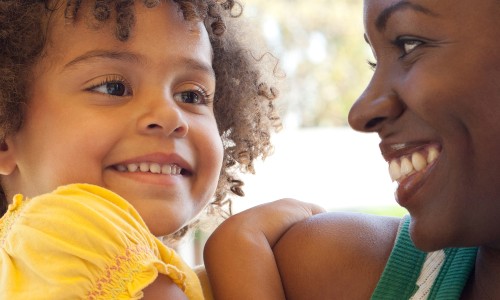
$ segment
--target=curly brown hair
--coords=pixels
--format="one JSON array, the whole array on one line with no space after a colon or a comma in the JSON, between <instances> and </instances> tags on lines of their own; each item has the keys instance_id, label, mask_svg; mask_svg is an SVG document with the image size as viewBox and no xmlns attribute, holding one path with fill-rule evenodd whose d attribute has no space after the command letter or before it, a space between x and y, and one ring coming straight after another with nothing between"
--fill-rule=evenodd
<instances>
[{"instance_id":1,"label":"curly brown hair","mask_svg":"<svg viewBox=\"0 0 500 300\"><path fill-rule=\"evenodd\" d=\"M219 182L211 208L222 214L230 214L230 200L230 194L244 196L241 187L243 183L237 176L238 172L254 172L253 164L256 158L265 158L272 150L270 139L272 131L280 128L280 120L273 103L277 95L277 91L270 82L275 76L267 76L266 71L271 69L262 68L261 59L254 57L243 41L240 23L236 19L242 14L243 6L235 0L168 0L176 3L187 21L203 21L209 35L214 54L213 65L216 76L216 87L214 109L219 131L224 147L223 167L221 171ZM115 33L117 39L126 42L133 28L135 19L133 7L135 2L140 2L148 8L153 8L165 0L41 0L0 0L0 142L7 136L14 133L22 126L24 108L27 103L32 69L44 50L47 33L47 19L54 10L55 5L65 5L65 17L71 20L76 18L83 3L87 1L93 1L92 14L97 22L103 22L115 17L116 28ZM4 214L7 208L7 201L4 191L0 187L0 214Z\"/></svg>"}]
</instances>

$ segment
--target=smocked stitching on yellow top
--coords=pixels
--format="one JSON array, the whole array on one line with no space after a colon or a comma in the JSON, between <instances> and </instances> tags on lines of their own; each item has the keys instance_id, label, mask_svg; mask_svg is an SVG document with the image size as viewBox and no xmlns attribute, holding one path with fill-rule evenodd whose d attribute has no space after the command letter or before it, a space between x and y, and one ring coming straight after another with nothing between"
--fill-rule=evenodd
<instances>
[{"instance_id":1,"label":"smocked stitching on yellow top","mask_svg":"<svg viewBox=\"0 0 500 300\"><path fill-rule=\"evenodd\" d=\"M150 248L138 245L138 246L126 248L124 253L116 257L113 263L107 266L101 277L95 282L94 287L88 294L88 300L109 299L114 299L119 298L119 296L128 291L128 284L135 281L133 279L145 269L144 262L151 263L154 261L159 260ZM185 274L176 268L172 269L167 266L167 271L168 275L172 276L172 280L181 287L184 292L185 290Z\"/></svg>"},{"instance_id":2,"label":"smocked stitching on yellow top","mask_svg":"<svg viewBox=\"0 0 500 300\"><path fill-rule=\"evenodd\" d=\"M26 201L23 201L22 195L18 194L13 199L13 203L9 205L8 210L4 216L0 220L0 246L4 246L5 242L10 231L13 226L21 213Z\"/></svg>"}]
</instances>

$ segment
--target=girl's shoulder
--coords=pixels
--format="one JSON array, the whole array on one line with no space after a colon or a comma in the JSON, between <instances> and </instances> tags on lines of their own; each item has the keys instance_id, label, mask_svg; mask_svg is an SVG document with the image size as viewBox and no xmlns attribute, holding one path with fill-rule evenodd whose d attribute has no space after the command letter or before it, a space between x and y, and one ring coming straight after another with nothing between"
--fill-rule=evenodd
<instances>
[{"instance_id":1,"label":"girl's shoulder","mask_svg":"<svg viewBox=\"0 0 500 300\"><path fill-rule=\"evenodd\" d=\"M134 208L125 200L113 192L97 186L85 184L73 184L61 187L50 193L27 199L20 195L16 196L8 211L0 221L0 263L2 267L0 274L0 292L9 299L32 299L38 291L44 291L43 295L36 294L36 299L69 299L84 298L95 299L134 298L142 295L142 290L156 279L159 273L166 275L183 290L188 290L194 285L196 290L201 291L195 275L173 250L162 244L149 230Z\"/></svg>"},{"instance_id":2,"label":"girl's shoulder","mask_svg":"<svg viewBox=\"0 0 500 300\"><path fill-rule=\"evenodd\" d=\"M399 218L377 216L358 213L324 213L310 218L294 226L284 235L275 249L275 253L287 296L294 299L369 299L383 271L394 244L400 223Z\"/></svg>"}]
</instances>

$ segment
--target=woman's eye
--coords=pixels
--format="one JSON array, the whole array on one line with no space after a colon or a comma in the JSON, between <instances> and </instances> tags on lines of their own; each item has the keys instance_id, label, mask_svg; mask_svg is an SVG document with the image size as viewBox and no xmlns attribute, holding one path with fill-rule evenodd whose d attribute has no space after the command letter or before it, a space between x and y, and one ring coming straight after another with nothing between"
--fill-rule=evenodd
<instances>
[{"instance_id":1,"label":"woman's eye","mask_svg":"<svg viewBox=\"0 0 500 300\"><path fill-rule=\"evenodd\" d=\"M423 42L419 40L411 39L399 39L396 41L396 45L402 50L402 57L409 54L419 46L423 44Z\"/></svg>"},{"instance_id":2,"label":"woman's eye","mask_svg":"<svg viewBox=\"0 0 500 300\"><path fill-rule=\"evenodd\" d=\"M115 81L110 81L112 82L106 82L92 88L91 90L97 92L114 96L125 96L130 95L130 91L124 83Z\"/></svg>"},{"instance_id":3,"label":"woman's eye","mask_svg":"<svg viewBox=\"0 0 500 300\"><path fill-rule=\"evenodd\" d=\"M422 42L414 40L409 40L411 41L406 41L403 46L404 46L404 50L405 54L409 54L412 51L417 47L422 44Z\"/></svg>"},{"instance_id":4,"label":"woman's eye","mask_svg":"<svg viewBox=\"0 0 500 300\"><path fill-rule=\"evenodd\" d=\"M377 63L373 61L368 60L367 63L372 71L374 71L376 69L377 65Z\"/></svg>"}]
</instances>

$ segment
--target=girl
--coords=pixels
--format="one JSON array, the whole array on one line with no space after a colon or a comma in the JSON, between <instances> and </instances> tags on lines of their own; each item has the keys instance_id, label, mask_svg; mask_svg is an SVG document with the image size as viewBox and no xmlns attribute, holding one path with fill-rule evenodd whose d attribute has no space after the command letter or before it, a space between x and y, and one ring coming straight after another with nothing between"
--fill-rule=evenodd
<instances>
[{"instance_id":1,"label":"girl","mask_svg":"<svg viewBox=\"0 0 500 300\"><path fill-rule=\"evenodd\" d=\"M0 222L0 291L2 299L122 299L126 298L175 299L199 299L203 297L198 279L174 252L154 237L184 232L212 198L211 208L219 212L229 192L241 196L241 183L234 174L237 170L251 171L254 160L270 153L270 133L280 125L272 101L278 92L268 84L254 59L241 42L239 27L231 18L241 14L241 6L233 1L198 0L154 1L111 0L81 1L40 0L0 2L0 159L2 218Z\"/></svg>"}]
</instances>

